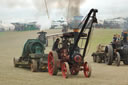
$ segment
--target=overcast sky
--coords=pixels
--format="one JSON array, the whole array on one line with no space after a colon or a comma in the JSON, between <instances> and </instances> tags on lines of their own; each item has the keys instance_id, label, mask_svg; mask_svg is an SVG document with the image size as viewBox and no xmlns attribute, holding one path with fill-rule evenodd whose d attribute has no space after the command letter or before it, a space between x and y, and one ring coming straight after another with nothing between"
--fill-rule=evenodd
<instances>
[{"instance_id":1,"label":"overcast sky","mask_svg":"<svg viewBox=\"0 0 128 85\"><path fill-rule=\"evenodd\" d=\"M44 19L44 20L48 19L46 15L44 4L43 0L41 1L43 2L37 2L42 0L0 0L0 20L7 21L27 21L37 19ZM104 19L118 17L127 17L128 15L128 0L85 0L85 2L83 2L80 8L80 13L84 16L86 15L91 8L97 8L99 12L98 11L97 17L100 19ZM66 10L60 11L58 11L58 8L55 8L54 5L56 5L55 3L52 8L52 5L51 7L49 10L51 20L52 19L57 18L59 18L64 15L62 14L65 13ZM63 3L66 9L67 6L67 3L65 3L67 2ZM49 9L49 4L50 6L51 4L48 3L48 7Z\"/></svg>"},{"instance_id":2,"label":"overcast sky","mask_svg":"<svg viewBox=\"0 0 128 85\"><path fill-rule=\"evenodd\" d=\"M99 11L99 13L97 14L100 19L104 18L102 19L117 17L128 17L128 0L86 0L85 4L84 5L83 7L82 5L82 10L81 11L83 12L88 9L94 7L92 8L97 8Z\"/></svg>"}]
</instances>

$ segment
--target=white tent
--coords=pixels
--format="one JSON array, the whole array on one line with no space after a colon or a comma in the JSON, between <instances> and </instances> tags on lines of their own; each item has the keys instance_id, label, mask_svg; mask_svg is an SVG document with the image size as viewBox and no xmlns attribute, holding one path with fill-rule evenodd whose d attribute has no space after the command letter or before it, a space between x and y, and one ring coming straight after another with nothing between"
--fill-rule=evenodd
<instances>
[{"instance_id":1,"label":"white tent","mask_svg":"<svg viewBox=\"0 0 128 85\"><path fill-rule=\"evenodd\" d=\"M12 24L6 24L8 23L4 24L6 23L1 23L0 25L0 29L4 29L6 31L13 31L15 28L16 27Z\"/></svg>"}]
</instances>

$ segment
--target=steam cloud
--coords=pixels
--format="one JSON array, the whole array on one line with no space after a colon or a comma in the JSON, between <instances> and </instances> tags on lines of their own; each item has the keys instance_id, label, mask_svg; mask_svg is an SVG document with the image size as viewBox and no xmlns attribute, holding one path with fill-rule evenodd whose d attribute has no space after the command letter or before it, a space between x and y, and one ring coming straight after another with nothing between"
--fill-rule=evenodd
<instances>
[{"instance_id":1,"label":"steam cloud","mask_svg":"<svg viewBox=\"0 0 128 85\"><path fill-rule=\"evenodd\" d=\"M59 15L60 13L59 12L62 12L64 14L62 15L66 17L68 15L70 17L75 16L79 16L80 14L80 5L86 0L46 0L47 2L47 4L49 12L54 10L54 8L59 9L58 13ZM34 3L36 8L39 10L43 9L42 8L41 6L45 5L44 4L44 0L40 0L36 1L38 0L33 0Z\"/></svg>"},{"instance_id":2,"label":"steam cloud","mask_svg":"<svg viewBox=\"0 0 128 85\"><path fill-rule=\"evenodd\" d=\"M64 16L66 17L68 15L69 17L74 16L79 16L80 14L80 5L86 0L46 0L49 12L49 13L53 14L51 13L54 13L54 11L58 13L55 14L59 15L60 13ZM30 3L31 4L33 4L38 11L42 13L45 13L46 8L45 7L44 0L24 0L26 1L22 0L0 0L0 6L6 6L10 8L21 7L31 7ZM55 10L56 8L57 10L57 11ZM69 3L70 1L70 5ZM69 6L69 10L68 8Z\"/></svg>"},{"instance_id":3,"label":"steam cloud","mask_svg":"<svg viewBox=\"0 0 128 85\"><path fill-rule=\"evenodd\" d=\"M70 17L70 19L74 16L80 16L80 5L86 0L46 0L49 13L50 16L57 15L54 17L58 17L62 16L66 18L67 19L69 19ZM44 1L45 0L40 0L36 1L38 0L33 0L33 2L35 6L39 11L42 11L46 12Z\"/></svg>"},{"instance_id":4,"label":"steam cloud","mask_svg":"<svg viewBox=\"0 0 128 85\"><path fill-rule=\"evenodd\" d=\"M85 0L50 0L46 0L49 13L50 16L59 17L63 16L63 17L67 18L70 17L70 18L74 16L79 16L80 14L80 6ZM43 21L40 22L42 22L46 25L47 23L46 22L48 21L46 17L46 16L42 18L41 16L46 15L46 9L45 5L44 0L0 0L0 6L5 7L7 7L11 9L19 7L22 8L27 8L27 7L31 8L31 7L38 10L38 14L37 12L35 16L37 19L41 19L41 20L43 19ZM70 5L69 2L69 1L70 1ZM43 25L42 27L44 28ZM49 26L49 23L48 24Z\"/></svg>"}]
</instances>

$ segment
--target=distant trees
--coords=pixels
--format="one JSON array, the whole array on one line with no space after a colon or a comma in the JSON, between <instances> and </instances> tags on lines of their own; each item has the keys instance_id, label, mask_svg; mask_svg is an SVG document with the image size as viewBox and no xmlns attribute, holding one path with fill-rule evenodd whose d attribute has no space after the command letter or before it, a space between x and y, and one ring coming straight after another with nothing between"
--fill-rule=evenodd
<instances>
[{"instance_id":1,"label":"distant trees","mask_svg":"<svg viewBox=\"0 0 128 85\"><path fill-rule=\"evenodd\" d=\"M105 21L101 24L102 23L97 23L95 26L98 28L121 28L123 24L124 23L120 23L115 21L109 21L103 20Z\"/></svg>"}]
</instances>

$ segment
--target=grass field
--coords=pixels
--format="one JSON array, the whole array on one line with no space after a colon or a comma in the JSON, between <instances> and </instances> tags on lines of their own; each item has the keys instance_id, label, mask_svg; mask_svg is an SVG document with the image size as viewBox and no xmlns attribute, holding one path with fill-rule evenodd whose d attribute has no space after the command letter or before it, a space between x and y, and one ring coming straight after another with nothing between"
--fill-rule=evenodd
<instances>
[{"instance_id":1,"label":"grass field","mask_svg":"<svg viewBox=\"0 0 128 85\"><path fill-rule=\"evenodd\" d=\"M59 72L57 76L51 76L46 72L41 72L33 73L28 69L18 68L14 68L13 63L13 57L20 57L21 55L24 44L25 43L27 39L32 39L37 37L37 31L33 31L17 32L6 32L0 33L0 85L128 85L128 66L121 64L120 68L114 65L110 66L103 64L101 64L93 63L91 55L91 53L95 51L96 49L96 47L99 43L108 44L112 41L113 34L117 33L120 34L121 34L121 29L95 29L93 33L93 35L91 39L89 53L86 55L85 60L86 60L91 64L92 70L92 76L89 78L85 78L82 71L81 73L80 71L79 75L75 76L69 76L69 78L68 79L64 79L61 75L61 72ZM57 32L60 32L60 30L45 30L50 34ZM50 47L48 47L46 51L48 53L50 49ZM50 42L51 43L52 39Z\"/></svg>"}]
</instances>

